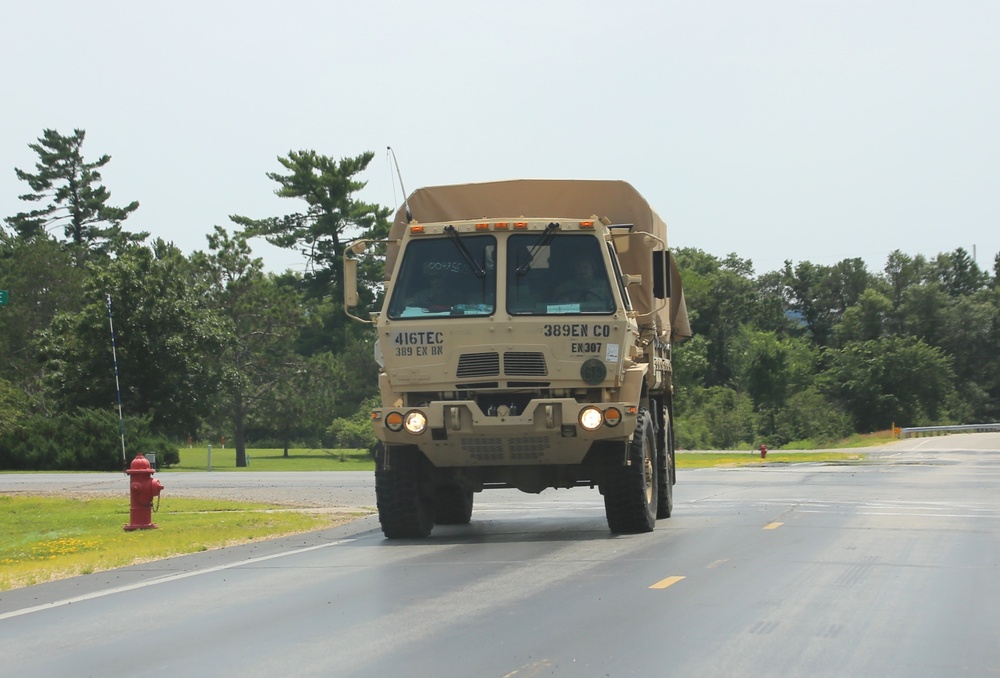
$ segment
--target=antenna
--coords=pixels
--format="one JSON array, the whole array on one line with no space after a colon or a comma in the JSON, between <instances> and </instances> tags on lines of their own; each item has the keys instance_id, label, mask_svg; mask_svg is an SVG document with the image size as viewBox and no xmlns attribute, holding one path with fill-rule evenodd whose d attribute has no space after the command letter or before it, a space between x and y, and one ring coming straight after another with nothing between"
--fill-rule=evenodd
<instances>
[{"instance_id":1,"label":"antenna","mask_svg":"<svg viewBox=\"0 0 1000 678\"><path fill-rule=\"evenodd\" d=\"M128 464L126 459L125 442L124 424L122 412L122 404L121 393L119 383L119 377L116 353L115 338L113 324L112 301L110 293L106 293L106 297L113 354L113 361L116 385L119 415L119 424L121 439L123 466L123 470L127 468Z\"/></svg>"},{"instance_id":2,"label":"antenna","mask_svg":"<svg viewBox=\"0 0 1000 678\"><path fill-rule=\"evenodd\" d=\"M397 159L391 146L387 146L387 152L391 155L393 163L395 166L398 178L403 195L403 199L406 210L407 223L411 222L413 218L408 202L407 194L404 187Z\"/></svg>"}]
</instances>

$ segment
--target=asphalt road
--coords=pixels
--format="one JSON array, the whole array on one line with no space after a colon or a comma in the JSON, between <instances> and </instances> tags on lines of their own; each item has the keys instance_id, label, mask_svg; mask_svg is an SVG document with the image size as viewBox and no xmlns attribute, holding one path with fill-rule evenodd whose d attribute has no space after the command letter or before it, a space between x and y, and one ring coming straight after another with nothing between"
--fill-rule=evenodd
<instances>
[{"instance_id":1,"label":"asphalt road","mask_svg":"<svg viewBox=\"0 0 1000 678\"><path fill-rule=\"evenodd\" d=\"M373 516L330 530L80 577L0 594L0 655L3 674L33 676L517 676L979 676L1000 674L1000 434L977 434L900 442L864 465L774 465L736 469L680 470L673 515L649 535L613 536L607 531L599 493L581 488L533 496L512 492L480 493L470 526L438 527L427 541L384 541ZM168 488L177 474L162 474Z\"/></svg>"}]
</instances>

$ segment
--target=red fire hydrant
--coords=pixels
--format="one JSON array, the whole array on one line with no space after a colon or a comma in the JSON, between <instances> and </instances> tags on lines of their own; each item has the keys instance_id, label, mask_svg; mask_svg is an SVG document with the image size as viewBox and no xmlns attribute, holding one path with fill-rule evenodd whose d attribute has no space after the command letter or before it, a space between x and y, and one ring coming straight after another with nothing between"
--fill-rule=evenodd
<instances>
[{"instance_id":1,"label":"red fire hydrant","mask_svg":"<svg viewBox=\"0 0 1000 678\"><path fill-rule=\"evenodd\" d=\"M153 529L159 527L151 522L151 516L154 498L158 497L163 487L159 481L152 478L154 471L148 461L141 452L135 458L126 472L131 477L130 492L131 501L130 506L130 523L122 527L126 531L141 529Z\"/></svg>"},{"instance_id":2,"label":"red fire hydrant","mask_svg":"<svg viewBox=\"0 0 1000 678\"><path fill-rule=\"evenodd\" d=\"M760 455L762 459L766 459L767 453L768 452L767 448L765 444L760 445Z\"/></svg>"}]
</instances>

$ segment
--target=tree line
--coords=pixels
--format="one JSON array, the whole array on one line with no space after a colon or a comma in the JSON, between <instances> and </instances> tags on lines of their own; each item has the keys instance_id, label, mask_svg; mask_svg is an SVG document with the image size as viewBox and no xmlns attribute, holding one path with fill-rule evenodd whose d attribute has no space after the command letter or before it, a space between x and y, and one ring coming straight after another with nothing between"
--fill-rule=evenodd
<instances>
[{"instance_id":1,"label":"tree line","mask_svg":"<svg viewBox=\"0 0 1000 678\"><path fill-rule=\"evenodd\" d=\"M117 468L122 465L111 330L113 324L127 446L133 452L158 451L158 459L177 459L177 446L190 440L219 442L226 435L236 449L238 466L246 465L246 444L273 447L362 447L372 443L369 416L377 383L371 332L349 321L342 309L340 262L345 238L386 236L391 209L357 200L356 193L366 185L358 179L373 157L373 152L337 161L308 150L277 158L283 170L269 173L279 196L297 200L301 210L266 220L233 214L229 229L217 225L208 230L206 249L186 256L172 243L124 227L126 219L135 219L139 202L116 208L99 174L109 155L89 163L83 155L84 129L65 136L48 128L31 148L39 158L33 170L15 169L30 190L19 198L38 207L6 218L0 237L0 288L8 290L8 303L0 313L0 468ZM254 237L304 253L307 272L268 273L251 251ZM366 304L374 303L382 273L373 260L363 268Z\"/></svg>"},{"instance_id":2,"label":"tree line","mask_svg":"<svg viewBox=\"0 0 1000 678\"><path fill-rule=\"evenodd\" d=\"M67 135L48 129L29 147L39 156L33 170L14 168L29 190L19 198L35 208L5 218L0 234L0 288L10 293L0 312L0 469L116 468L122 465L110 325L113 321L128 449L157 452L159 459L176 459L178 443L230 439L240 466L246 464L246 447L362 447L374 444L368 417L378 393L371 330L346 318L342 308L341 259L345 243L356 237L386 237L392 209L357 199L372 152L337 160L311 151L293 151L277 159L281 169L268 173L278 196L294 200L298 210L272 219L232 214L229 225L207 228L206 249L186 256L173 243L125 228L126 220L139 218L139 202L115 207L99 173L111 157L88 162L83 155L84 130ZM997 421L1000 390L1000 255L989 274L961 248L929 258L892 252L882 272L870 272L859 258L828 266L787 262L782 270L756 275L751 262L732 254L722 259L693 248L676 249L695 336L675 349L677 441L684 448L729 448L809 439L820 442L897 425ZM251 240L257 237L304 254L306 272L269 273L252 253ZM381 305L383 262L376 251L361 262L362 313Z\"/></svg>"},{"instance_id":3,"label":"tree line","mask_svg":"<svg viewBox=\"0 0 1000 678\"><path fill-rule=\"evenodd\" d=\"M786 261L782 270L755 275L751 262L732 254L720 259L697 249L676 249L695 337L676 348L678 443L689 448L734 448L766 444L777 447L795 441L831 442L855 432L866 433L901 426L996 422L1000 413L1000 252L995 256L991 272L983 270L963 247L931 258L894 251L888 255L883 271L872 272L860 258L845 259L831 266Z\"/></svg>"}]
</instances>

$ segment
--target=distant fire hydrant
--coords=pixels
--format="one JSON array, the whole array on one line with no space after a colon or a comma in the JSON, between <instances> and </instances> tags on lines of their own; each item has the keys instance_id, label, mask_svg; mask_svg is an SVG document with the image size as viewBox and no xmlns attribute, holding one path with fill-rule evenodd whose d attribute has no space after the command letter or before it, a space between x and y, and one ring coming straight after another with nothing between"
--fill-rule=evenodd
<instances>
[{"instance_id":1,"label":"distant fire hydrant","mask_svg":"<svg viewBox=\"0 0 1000 678\"><path fill-rule=\"evenodd\" d=\"M154 498L158 498L163 488L162 484L157 480L152 478L154 472L149 462L141 452L135 458L126 472L131 478L130 491L130 523L122 527L126 531L141 529L153 529L159 527L151 522L151 516Z\"/></svg>"},{"instance_id":2,"label":"distant fire hydrant","mask_svg":"<svg viewBox=\"0 0 1000 678\"><path fill-rule=\"evenodd\" d=\"M762 459L766 459L767 454L768 450L765 444L760 445L760 456Z\"/></svg>"}]
</instances>

